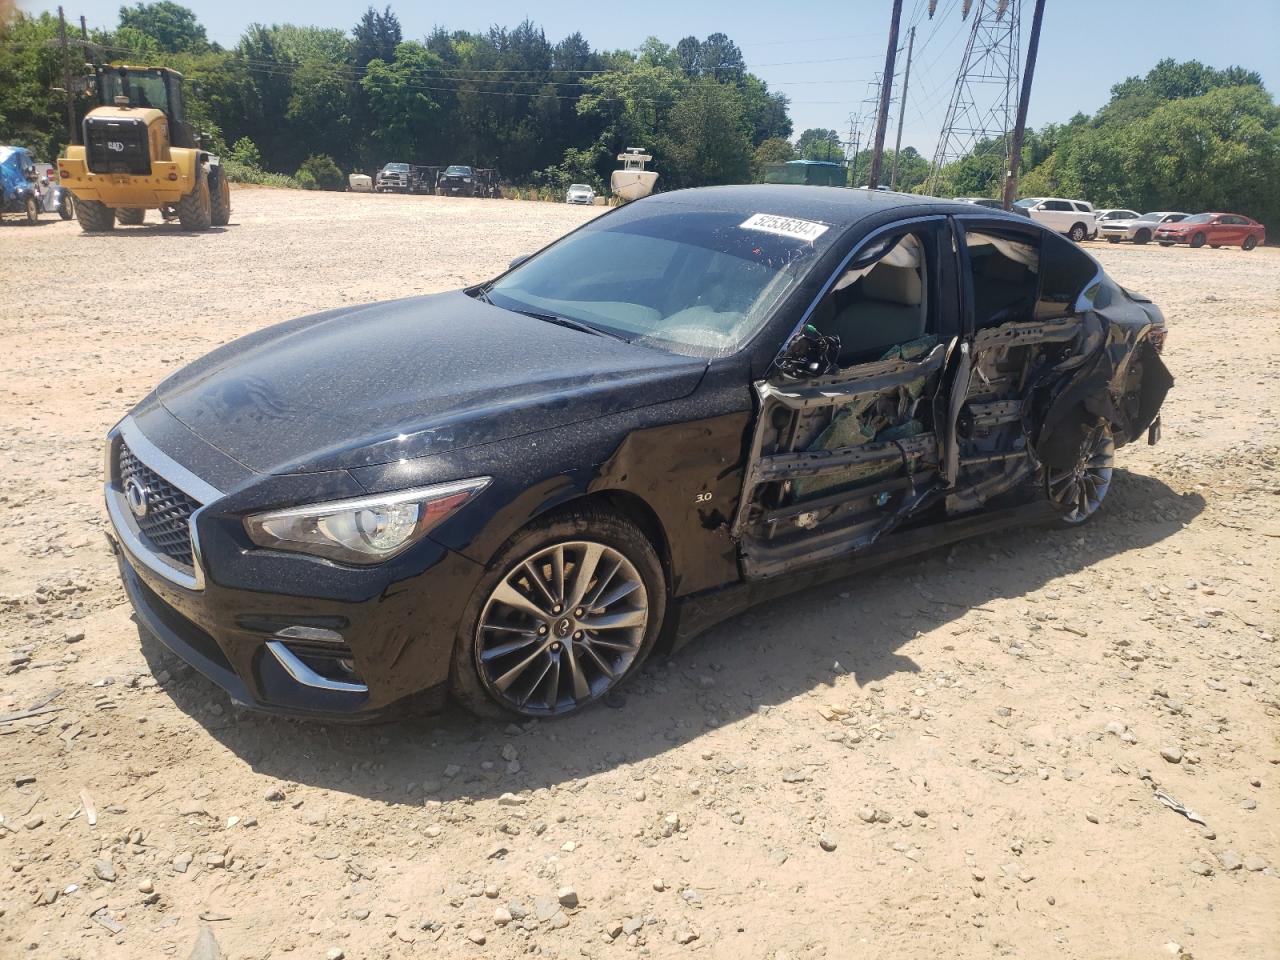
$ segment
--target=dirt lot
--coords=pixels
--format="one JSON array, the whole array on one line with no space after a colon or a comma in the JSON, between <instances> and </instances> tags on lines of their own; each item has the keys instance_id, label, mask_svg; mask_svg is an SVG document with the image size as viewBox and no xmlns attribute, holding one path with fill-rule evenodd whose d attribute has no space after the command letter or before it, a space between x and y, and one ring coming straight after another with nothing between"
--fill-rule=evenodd
<instances>
[{"instance_id":1,"label":"dirt lot","mask_svg":"<svg viewBox=\"0 0 1280 960\"><path fill-rule=\"evenodd\" d=\"M0 228L0 816L0 958L216 957L199 931L210 929L225 958L602 957L844 958L849 957L1275 957L1280 955L1280 428L1280 252L1090 245L1119 281L1158 300L1172 323L1166 357L1177 378L1159 447L1127 447L1105 514L1082 532L1022 531L975 541L854 582L812 590L727 623L670 661L651 664L619 710L600 708L568 721L506 728L458 715L364 729L297 723L238 712L217 689L137 634L102 535L100 436L166 373L228 339L303 312L454 287L487 276L596 212L553 205L240 190L227 230L190 236L155 225L86 238L74 222ZM1201 815L1202 827L1157 801L1157 787ZM44 705L49 711L12 722L6 715Z\"/></svg>"}]
</instances>

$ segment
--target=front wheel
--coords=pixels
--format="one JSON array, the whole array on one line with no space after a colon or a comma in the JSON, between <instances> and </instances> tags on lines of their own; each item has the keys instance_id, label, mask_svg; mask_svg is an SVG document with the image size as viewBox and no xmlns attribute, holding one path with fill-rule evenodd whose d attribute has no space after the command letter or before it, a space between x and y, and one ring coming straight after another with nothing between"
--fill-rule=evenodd
<instances>
[{"instance_id":1,"label":"front wheel","mask_svg":"<svg viewBox=\"0 0 1280 960\"><path fill-rule=\"evenodd\" d=\"M1255 235L1247 236L1242 243L1242 249L1246 251L1252 251L1257 245L1257 239Z\"/></svg>"},{"instance_id":2,"label":"front wheel","mask_svg":"<svg viewBox=\"0 0 1280 960\"><path fill-rule=\"evenodd\" d=\"M212 226L225 226L229 221L231 213L231 198L229 184L225 170L220 166L210 168L209 180L210 204L210 222Z\"/></svg>"},{"instance_id":3,"label":"front wheel","mask_svg":"<svg viewBox=\"0 0 1280 960\"><path fill-rule=\"evenodd\" d=\"M652 542L633 523L621 515L595 508L574 508L530 525L511 539L483 576L464 614L453 657L451 687L454 697L472 712L485 716L549 717L569 714L613 691L637 671L657 640L666 606L666 578Z\"/></svg>"},{"instance_id":4,"label":"front wheel","mask_svg":"<svg viewBox=\"0 0 1280 960\"><path fill-rule=\"evenodd\" d=\"M1088 233L1085 227L1082 223L1076 223L1070 230L1068 236L1074 241L1078 243L1082 242Z\"/></svg>"},{"instance_id":5,"label":"front wheel","mask_svg":"<svg viewBox=\"0 0 1280 960\"><path fill-rule=\"evenodd\" d=\"M1148 243L1151 239L1152 235L1150 231L1144 229L1138 231L1134 238L1134 243L1140 245Z\"/></svg>"},{"instance_id":6,"label":"front wheel","mask_svg":"<svg viewBox=\"0 0 1280 960\"><path fill-rule=\"evenodd\" d=\"M74 208L71 194L65 190L62 192L58 207L58 213L61 219L65 221L71 220L74 215Z\"/></svg>"},{"instance_id":7,"label":"front wheel","mask_svg":"<svg viewBox=\"0 0 1280 960\"><path fill-rule=\"evenodd\" d=\"M115 210L96 200L78 200L76 204L76 212L82 231L92 233L109 231L114 229L116 223Z\"/></svg>"},{"instance_id":8,"label":"front wheel","mask_svg":"<svg viewBox=\"0 0 1280 960\"><path fill-rule=\"evenodd\" d=\"M195 184L190 192L180 198L176 205L177 214L182 228L188 231L201 231L209 228L211 221L211 203L207 169L203 166L197 166Z\"/></svg>"},{"instance_id":9,"label":"front wheel","mask_svg":"<svg viewBox=\"0 0 1280 960\"><path fill-rule=\"evenodd\" d=\"M1083 425L1076 463L1066 468L1046 468L1045 483L1046 493L1051 503L1061 511L1060 523L1069 526L1084 524L1098 511L1110 488L1115 460L1115 443L1109 427L1103 422L1091 427Z\"/></svg>"},{"instance_id":10,"label":"front wheel","mask_svg":"<svg viewBox=\"0 0 1280 960\"><path fill-rule=\"evenodd\" d=\"M34 225L38 223L39 217L39 205L35 197L29 195L24 202L24 221L26 225Z\"/></svg>"},{"instance_id":11,"label":"front wheel","mask_svg":"<svg viewBox=\"0 0 1280 960\"><path fill-rule=\"evenodd\" d=\"M1203 233L1197 232L1192 238L1189 245L1192 248L1199 248L1205 245L1206 237Z\"/></svg>"}]
</instances>

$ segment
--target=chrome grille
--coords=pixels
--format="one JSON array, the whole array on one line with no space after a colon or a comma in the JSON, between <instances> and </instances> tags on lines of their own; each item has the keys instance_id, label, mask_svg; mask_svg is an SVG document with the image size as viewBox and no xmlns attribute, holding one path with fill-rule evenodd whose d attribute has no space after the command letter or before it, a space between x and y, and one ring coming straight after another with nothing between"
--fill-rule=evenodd
<instances>
[{"instance_id":1,"label":"chrome grille","mask_svg":"<svg viewBox=\"0 0 1280 960\"><path fill-rule=\"evenodd\" d=\"M147 510L144 516L133 515L143 539L155 552L188 567L194 567L189 524L191 515L202 505L142 463L122 440L118 455L118 480L121 490L127 493L130 481L135 479L146 493Z\"/></svg>"}]
</instances>

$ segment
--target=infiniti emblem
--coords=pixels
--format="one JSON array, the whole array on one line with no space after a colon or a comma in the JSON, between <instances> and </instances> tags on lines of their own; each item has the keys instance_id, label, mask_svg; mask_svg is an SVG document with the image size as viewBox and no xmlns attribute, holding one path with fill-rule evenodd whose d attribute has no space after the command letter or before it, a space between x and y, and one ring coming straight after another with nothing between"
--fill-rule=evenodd
<instances>
[{"instance_id":1,"label":"infiniti emblem","mask_svg":"<svg viewBox=\"0 0 1280 960\"><path fill-rule=\"evenodd\" d=\"M142 518L148 514L150 491L135 478L130 478L125 485L125 496L131 510L136 517Z\"/></svg>"},{"instance_id":2,"label":"infiniti emblem","mask_svg":"<svg viewBox=\"0 0 1280 960\"><path fill-rule=\"evenodd\" d=\"M568 636L572 628L572 622L567 618L560 620L555 624L554 631L557 637L562 639Z\"/></svg>"}]
</instances>

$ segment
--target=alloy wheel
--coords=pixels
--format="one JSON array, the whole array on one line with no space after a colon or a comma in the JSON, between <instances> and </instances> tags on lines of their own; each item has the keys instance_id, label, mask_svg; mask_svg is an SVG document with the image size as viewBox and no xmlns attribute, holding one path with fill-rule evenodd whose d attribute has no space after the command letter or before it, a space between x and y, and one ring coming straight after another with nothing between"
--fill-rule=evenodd
<instances>
[{"instance_id":1,"label":"alloy wheel","mask_svg":"<svg viewBox=\"0 0 1280 960\"><path fill-rule=\"evenodd\" d=\"M1096 513L1108 493L1111 484L1115 458L1115 445L1110 430L1104 425L1100 424L1091 429L1081 447L1079 459L1073 467L1059 470L1051 469L1047 472L1046 483L1049 499L1062 510L1061 518L1066 524L1075 525L1083 523Z\"/></svg>"},{"instance_id":2,"label":"alloy wheel","mask_svg":"<svg viewBox=\"0 0 1280 960\"><path fill-rule=\"evenodd\" d=\"M494 587L480 614L475 641L475 655L480 677L488 692L507 708L532 717L563 714L605 694L626 675L641 651L649 618L648 591L635 565L616 549L598 542L582 540L552 544L517 562Z\"/></svg>"}]
</instances>

